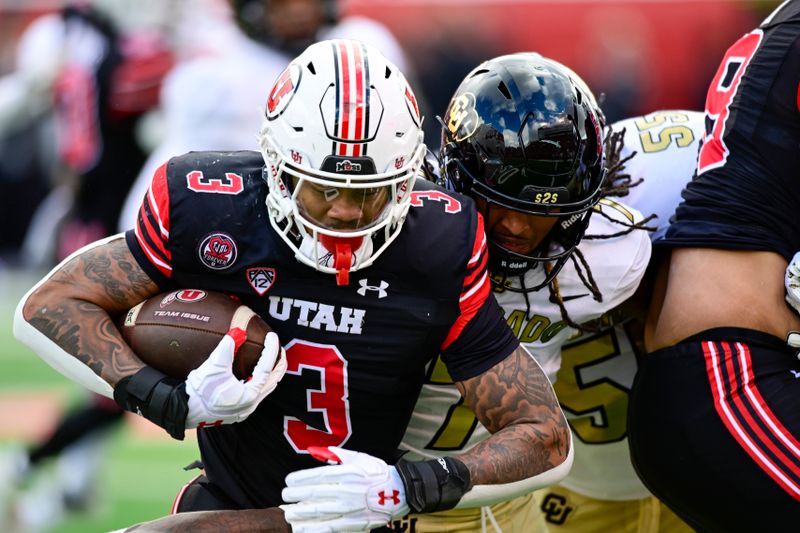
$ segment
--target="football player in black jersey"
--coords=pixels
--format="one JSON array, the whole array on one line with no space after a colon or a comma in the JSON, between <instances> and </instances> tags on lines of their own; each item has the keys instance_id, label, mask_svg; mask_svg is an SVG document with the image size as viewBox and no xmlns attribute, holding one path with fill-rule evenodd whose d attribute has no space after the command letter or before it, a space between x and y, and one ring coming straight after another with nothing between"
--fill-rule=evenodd
<instances>
[{"instance_id":1,"label":"football player in black jersey","mask_svg":"<svg viewBox=\"0 0 800 533\"><path fill-rule=\"evenodd\" d=\"M795 252L800 249L800 181L797 176L800 165L800 0L786 1L757 28L730 46L709 88L706 103L706 131L698 159L697 176L686 187L662 246L672 254L661 270L660 289L653 298L646 340L649 353L641 362L631 397L629 426L632 457L639 474L649 489L698 531L796 531L800 508L800 363L786 342L789 332L800 329L800 318L784 303L784 270Z\"/></svg>"},{"instance_id":2,"label":"football player in black jersey","mask_svg":"<svg viewBox=\"0 0 800 533\"><path fill-rule=\"evenodd\" d=\"M281 505L295 532L379 528L410 511L427 512L502 500L514 495L492 488L532 477L544 486L566 475L572 459L569 431L547 378L508 328L490 292L483 221L470 199L416 178L425 152L416 100L403 75L375 49L358 41L336 40L313 44L284 70L268 95L260 140L261 152L192 152L170 160L156 171L134 230L94 243L61 264L22 299L15 317L15 334L60 372L164 427L174 437L182 439L186 428L196 428L205 473L183 491L175 511L259 509ZM230 371L238 331L232 330L206 360L184 380L173 380L143 363L122 340L110 318L161 291L186 288L234 293L273 326L251 380L239 382ZM485 443L457 457L417 462L398 460L396 451L425 376L426 365L440 354L470 408L493 434ZM342 463L319 468L319 460Z\"/></svg>"}]
</instances>

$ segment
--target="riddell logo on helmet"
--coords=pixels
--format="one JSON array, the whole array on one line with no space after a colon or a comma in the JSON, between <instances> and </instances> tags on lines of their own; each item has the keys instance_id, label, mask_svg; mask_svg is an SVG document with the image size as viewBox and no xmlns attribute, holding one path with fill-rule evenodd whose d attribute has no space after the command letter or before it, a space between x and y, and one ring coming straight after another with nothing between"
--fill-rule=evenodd
<instances>
[{"instance_id":1,"label":"riddell logo on helmet","mask_svg":"<svg viewBox=\"0 0 800 533\"><path fill-rule=\"evenodd\" d=\"M353 163L348 160L343 160L345 161L336 162L335 168L337 172L360 172L362 167L360 163Z\"/></svg>"},{"instance_id":2,"label":"riddell logo on helmet","mask_svg":"<svg viewBox=\"0 0 800 533\"><path fill-rule=\"evenodd\" d=\"M583 217L583 213L578 213L580 214L575 214L570 217L567 219L561 222L561 226L563 229L567 229L574 223L579 220Z\"/></svg>"}]
</instances>

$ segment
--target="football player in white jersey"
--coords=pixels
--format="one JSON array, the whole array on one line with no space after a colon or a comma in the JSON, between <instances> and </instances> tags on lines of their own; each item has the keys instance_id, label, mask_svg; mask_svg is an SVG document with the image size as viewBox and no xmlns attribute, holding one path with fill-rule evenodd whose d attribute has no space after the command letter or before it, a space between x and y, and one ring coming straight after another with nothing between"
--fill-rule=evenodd
<instances>
[{"instance_id":1,"label":"football player in white jersey","mask_svg":"<svg viewBox=\"0 0 800 533\"><path fill-rule=\"evenodd\" d=\"M120 216L119 229L123 231L135 226L139 207L156 168L169 158L189 151L258 148L255 132L259 131L261 113L273 84L292 58L314 41L339 38L360 40L379 49L405 73L409 70L402 49L390 31L380 23L363 17L349 16L337 21L334 2L330 0L230 0L232 15L241 30L226 36L221 47L181 63L167 76L161 95L163 141L153 150L130 191Z\"/></svg>"},{"instance_id":2,"label":"football player in white jersey","mask_svg":"<svg viewBox=\"0 0 800 533\"><path fill-rule=\"evenodd\" d=\"M642 283L639 293L611 315L602 317L602 331L581 333L571 338L562 348L561 364L554 387L572 429L576 455L570 475L558 485L537 491L536 497L551 533L593 532L654 533L676 533L693 531L648 491L638 477L631 463L627 435L627 416L628 396L637 368L637 358L643 354L643 310L634 302L648 294L650 284ZM681 199L680 192L694 173L699 142L704 130L704 113L669 109L621 121L610 127L622 142L618 160L624 161L626 178L631 181L620 201L646 215L656 215L647 225L657 229L649 234L653 241L663 236L673 212ZM632 252L624 245L605 255L588 261L595 273ZM572 316L587 316L596 304L583 297L567 305ZM592 237L593 227L591 223L585 239Z\"/></svg>"},{"instance_id":3,"label":"football player in white jersey","mask_svg":"<svg viewBox=\"0 0 800 533\"><path fill-rule=\"evenodd\" d=\"M650 242L641 213L610 198L601 199L606 169L601 132L603 117L591 92L575 73L562 65L533 53L506 55L483 63L468 75L457 90L447 110L441 155L442 173L449 186L475 197L486 223L495 293L511 328L553 381L561 364L561 347L580 330L578 325L596 320L633 296L646 269L650 256ZM432 367L402 443L411 457L430 457L454 453L480 443L489 434L467 410L442 365ZM458 510L411 518L417 531L480 531L528 532L547 530L531 493L490 508Z\"/></svg>"}]
</instances>

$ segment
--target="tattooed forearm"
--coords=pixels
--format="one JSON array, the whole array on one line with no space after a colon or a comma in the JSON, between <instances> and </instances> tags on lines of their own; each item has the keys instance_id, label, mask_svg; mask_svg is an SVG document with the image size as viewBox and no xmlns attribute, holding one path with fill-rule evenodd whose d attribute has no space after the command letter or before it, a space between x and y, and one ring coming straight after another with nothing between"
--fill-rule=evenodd
<instances>
[{"instance_id":1,"label":"tattooed forearm","mask_svg":"<svg viewBox=\"0 0 800 533\"><path fill-rule=\"evenodd\" d=\"M122 238L89 250L65 263L35 291L29 296L25 304L24 315L27 321L61 348L75 357L112 385L125 376L131 374L143 366L120 336L110 317L125 311L137 303L158 291L157 287L138 266Z\"/></svg>"},{"instance_id":2,"label":"tattooed forearm","mask_svg":"<svg viewBox=\"0 0 800 533\"><path fill-rule=\"evenodd\" d=\"M292 530L283 517L283 511L277 508L231 511L201 511L177 514L127 528L124 533L149 533L153 532L166 533L214 533L222 531L233 533L288 533Z\"/></svg>"},{"instance_id":3,"label":"tattooed forearm","mask_svg":"<svg viewBox=\"0 0 800 533\"><path fill-rule=\"evenodd\" d=\"M473 484L507 483L530 477L552 468L562 463L568 454L570 438L568 426L549 382L541 369L523 348L518 348L512 355L482 375L457 384L459 389L480 420L493 435L458 457L469 467Z\"/></svg>"}]
</instances>

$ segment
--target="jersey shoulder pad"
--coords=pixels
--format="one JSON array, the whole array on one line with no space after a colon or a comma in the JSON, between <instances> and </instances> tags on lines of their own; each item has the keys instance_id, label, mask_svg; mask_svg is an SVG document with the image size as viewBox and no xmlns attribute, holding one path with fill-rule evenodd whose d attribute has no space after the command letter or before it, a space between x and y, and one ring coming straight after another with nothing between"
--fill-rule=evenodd
<instances>
[{"instance_id":1,"label":"jersey shoulder pad","mask_svg":"<svg viewBox=\"0 0 800 533\"><path fill-rule=\"evenodd\" d=\"M208 228L216 221L227 218L233 218L230 212L250 212L257 203L250 200L255 196L265 195L266 184L262 178L263 160L258 152L243 151L237 152L205 152L192 152L170 159L166 167L166 175L170 217L172 221L187 220Z\"/></svg>"},{"instance_id":2,"label":"jersey shoulder pad","mask_svg":"<svg viewBox=\"0 0 800 533\"><path fill-rule=\"evenodd\" d=\"M623 228L623 224L634 224L642 221L644 217L641 212L625 203L618 198L606 197L600 200L595 207L586 234L596 235L598 231L602 231L601 235L617 233Z\"/></svg>"},{"instance_id":3,"label":"jersey shoulder pad","mask_svg":"<svg viewBox=\"0 0 800 533\"><path fill-rule=\"evenodd\" d=\"M264 162L260 153L243 149L242 151L191 151L179 156L171 158L168 163L168 174L182 174L186 172L197 171L217 173L233 172L250 175L256 173L261 177L261 171L264 166ZM212 192L210 191L200 190L195 192Z\"/></svg>"},{"instance_id":4,"label":"jersey shoulder pad","mask_svg":"<svg viewBox=\"0 0 800 533\"><path fill-rule=\"evenodd\" d=\"M651 244L649 231L641 229L634 229L613 237L603 238L625 231L630 224L641 222L642 218L641 213L617 200L603 199L598 205L602 213L593 213L586 235L593 238L584 238L579 247L591 270L593 276L603 297L603 301L592 305L602 306L604 312L612 309L630 297L635 291L643 277L651 255ZM577 276L574 282L579 283ZM563 279L560 273L559 280Z\"/></svg>"},{"instance_id":5,"label":"jersey shoulder pad","mask_svg":"<svg viewBox=\"0 0 800 533\"><path fill-rule=\"evenodd\" d=\"M442 275L451 276L462 275L472 256L486 249L482 218L477 215L472 198L445 189L431 182L418 179L411 194L411 206L405 224L402 229L398 250L405 257L412 262L414 269L428 276L434 277Z\"/></svg>"}]
</instances>

